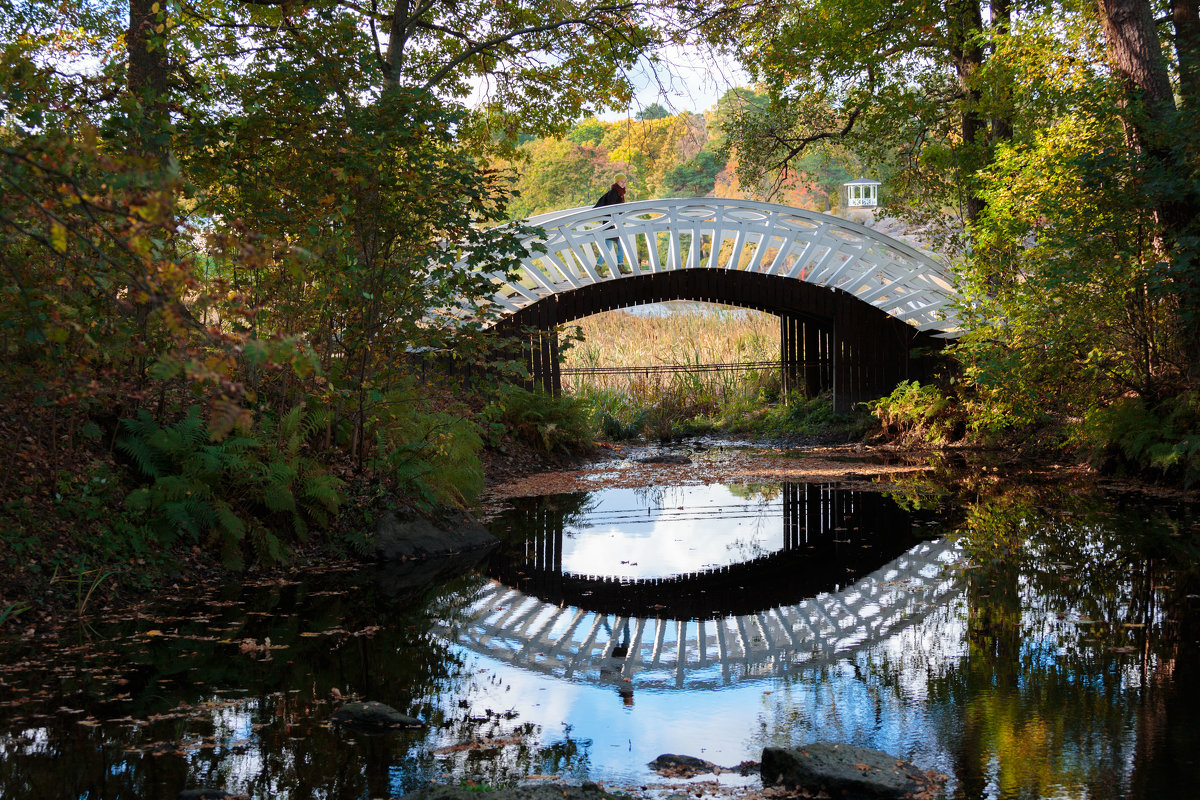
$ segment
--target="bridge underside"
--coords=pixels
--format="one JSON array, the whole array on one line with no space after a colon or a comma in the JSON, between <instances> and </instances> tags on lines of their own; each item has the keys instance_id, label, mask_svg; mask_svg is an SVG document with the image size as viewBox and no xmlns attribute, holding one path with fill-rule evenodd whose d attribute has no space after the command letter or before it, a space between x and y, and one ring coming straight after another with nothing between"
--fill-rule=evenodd
<instances>
[{"instance_id":1,"label":"bridge underside","mask_svg":"<svg viewBox=\"0 0 1200 800\"><path fill-rule=\"evenodd\" d=\"M549 296L508 316L497 328L523 338L532 385L552 393L562 392L556 327L600 312L671 300L710 302L764 311L781 317L781 370L785 392L801 391L810 396L831 390L836 411L845 412L858 403L888 394L901 380L930 380L935 354L945 345L944 341L899 320L844 291L775 275L739 270L697 268L630 276L614 281L592 284Z\"/></svg>"}]
</instances>

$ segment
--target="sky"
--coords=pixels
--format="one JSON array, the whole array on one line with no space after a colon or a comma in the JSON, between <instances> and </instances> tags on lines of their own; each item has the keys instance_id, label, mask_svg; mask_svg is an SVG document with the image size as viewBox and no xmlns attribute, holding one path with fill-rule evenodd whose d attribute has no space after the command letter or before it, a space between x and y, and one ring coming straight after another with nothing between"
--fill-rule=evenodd
<instances>
[{"instance_id":1,"label":"sky","mask_svg":"<svg viewBox=\"0 0 1200 800\"><path fill-rule=\"evenodd\" d=\"M629 110L607 112L598 116L603 121L610 121L636 115L638 111L658 102L674 114L686 111L702 113L712 108L723 94L731 88L747 85L750 81L749 76L732 60L691 48L672 46L660 51L657 65L643 57L629 74L636 88L634 103Z\"/></svg>"}]
</instances>

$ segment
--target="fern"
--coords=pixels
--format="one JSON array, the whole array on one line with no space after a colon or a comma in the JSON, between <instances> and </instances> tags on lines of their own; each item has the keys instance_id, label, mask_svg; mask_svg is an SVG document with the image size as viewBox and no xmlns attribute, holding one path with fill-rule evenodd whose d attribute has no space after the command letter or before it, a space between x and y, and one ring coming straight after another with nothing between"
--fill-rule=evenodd
<instances>
[{"instance_id":1,"label":"fern","mask_svg":"<svg viewBox=\"0 0 1200 800\"><path fill-rule=\"evenodd\" d=\"M1200 480L1200 397L1194 392L1169 399L1156 407L1148 407L1141 398L1124 398L1103 408L1093 409L1085 418L1081 439L1091 449L1093 461L1111 468L1118 467L1154 473L1165 480L1178 481L1188 487Z\"/></svg>"},{"instance_id":2,"label":"fern","mask_svg":"<svg viewBox=\"0 0 1200 800\"><path fill-rule=\"evenodd\" d=\"M576 398L564 396L557 397L539 392L532 392L515 386L504 388L490 411L509 427L516 437L531 445L549 452L590 452L594 447L595 435L586 406Z\"/></svg>"},{"instance_id":3,"label":"fern","mask_svg":"<svg viewBox=\"0 0 1200 800\"><path fill-rule=\"evenodd\" d=\"M197 407L174 425L161 427L143 410L135 418L123 421L118 448L129 457L135 470L148 484L127 496L127 507L147 513L162 542L170 542L182 532L194 541L211 541L226 565L236 569L245 564L246 544L256 559L276 562L287 555L286 539L306 541L313 525L324 528L342 503L342 484L313 459L303 455L303 431L307 430L304 410L296 407L278 419L264 419L256 436L248 428L218 442L212 440Z\"/></svg>"}]
</instances>

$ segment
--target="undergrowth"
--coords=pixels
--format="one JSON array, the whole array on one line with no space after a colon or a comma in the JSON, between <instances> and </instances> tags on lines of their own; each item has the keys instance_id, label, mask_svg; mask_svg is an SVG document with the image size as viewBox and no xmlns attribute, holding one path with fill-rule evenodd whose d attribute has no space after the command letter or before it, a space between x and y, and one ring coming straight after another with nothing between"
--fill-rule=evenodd
<instances>
[{"instance_id":1,"label":"undergrowth","mask_svg":"<svg viewBox=\"0 0 1200 800\"><path fill-rule=\"evenodd\" d=\"M325 423L323 416L306 413L299 405L281 416L263 414L256 424L242 420L227 437L214 438L197 406L192 406L182 420L170 425L161 425L143 409L133 419L124 419L117 448L129 457L134 473L145 484L125 497L126 508L145 515L159 545L202 544L216 548L226 568L242 569L247 556L264 563L276 563L288 557L292 545L307 542L312 527L325 528L342 503L342 483L303 450L304 442Z\"/></svg>"},{"instance_id":2,"label":"undergrowth","mask_svg":"<svg viewBox=\"0 0 1200 800\"><path fill-rule=\"evenodd\" d=\"M916 381L901 381L889 395L866 404L871 413L878 419L883 438L906 444L946 445L962 441L967 435L967 419L963 404L936 385L920 383Z\"/></svg>"},{"instance_id":3,"label":"undergrowth","mask_svg":"<svg viewBox=\"0 0 1200 800\"><path fill-rule=\"evenodd\" d=\"M579 453L591 451L594 447L596 433L586 401L569 395L554 396L538 391L532 391L516 386L508 386L501 389L497 397L486 409L485 418L510 431L518 439L531 446L548 453Z\"/></svg>"},{"instance_id":4,"label":"undergrowth","mask_svg":"<svg viewBox=\"0 0 1200 800\"><path fill-rule=\"evenodd\" d=\"M1107 470L1152 475L1162 480L1190 487L1200 482L1200 394L1193 391L1170 398L1156 405L1149 405L1140 397L1122 398L1108 406L1091 410L1086 416L1081 430L1080 443L1089 451L1092 464Z\"/></svg>"}]
</instances>

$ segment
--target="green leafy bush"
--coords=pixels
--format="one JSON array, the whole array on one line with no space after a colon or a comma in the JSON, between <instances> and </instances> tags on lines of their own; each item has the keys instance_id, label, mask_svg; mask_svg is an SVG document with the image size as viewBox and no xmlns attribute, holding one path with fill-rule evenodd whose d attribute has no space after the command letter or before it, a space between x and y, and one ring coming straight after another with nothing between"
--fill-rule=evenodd
<instances>
[{"instance_id":1,"label":"green leafy bush","mask_svg":"<svg viewBox=\"0 0 1200 800\"><path fill-rule=\"evenodd\" d=\"M1152 407L1139 397L1123 398L1105 407L1094 409L1085 416L1081 439L1090 451L1093 465L1109 469L1123 468L1136 472L1157 473L1160 478L1180 481L1189 486L1200 480L1200 394L1193 391L1170 398Z\"/></svg>"},{"instance_id":2,"label":"green leafy bush","mask_svg":"<svg viewBox=\"0 0 1200 800\"><path fill-rule=\"evenodd\" d=\"M397 491L428 507L441 504L462 506L473 502L483 488L483 469L479 456L482 440L478 426L463 413L457 414L447 410L435 411L424 408L417 400L411 387L387 393L375 404L371 424L376 440L375 455L370 464L371 469L395 481Z\"/></svg>"},{"instance_id":3,"label":"green leafy bush","mask_svg":"<svg viewBox=\"0 0 1200 800\"><path fill-rule=\"evenodd\" d=\"M267 563L282 560L289 553L289 543L307 541L311 527L326 527L342 502L342 483L303 451L306 437L324 422L319 415L306 414L299 406L280 417L264 413L256 427L244 421L238 424L230 436L215 441L197 406L192 406L181 421L164 427L142 409L135 418L122 420L117 448L128 456L135 472L147 484L129 493L124 502L129 509L146 513L161 545L169 546L183 540L216 546L226 567L242 568L247 554Z\"/></svg>"}]
</instances>

